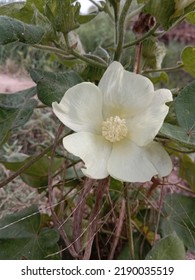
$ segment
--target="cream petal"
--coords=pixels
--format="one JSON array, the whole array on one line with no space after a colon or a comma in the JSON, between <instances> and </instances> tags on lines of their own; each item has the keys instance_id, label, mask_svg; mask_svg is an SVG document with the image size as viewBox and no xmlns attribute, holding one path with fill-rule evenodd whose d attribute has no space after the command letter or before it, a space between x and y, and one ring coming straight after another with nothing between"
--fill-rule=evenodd
<instances>
[{"instance_id":1,"label":"cream petal","mask_svg":"<svg viewBox=\"0 0 195 280\"><path fill-rule=\"evenodd\" d=\"M143 148L137 146L132 142L126 139L114 144L110 157L108 161L108 171L110 175L116 179L127 182L145 182L151 180L152 177L158 173L154 166L152 162L148 159L147 154Z\"/></svg>"},{"instance_id":2,"label":"cream petal","mask_svg":"<svg viewBox=\"0 0 195 280\"><path fill-rule=\"evenodd\" d=\"M140 112L131 118L127 119L126 121L129 133L128 137L139 146L144 146L151 142L154 138L160 129L168 112L169 108L165 103L166 102L172 101L172 95L170 91L166 89L161 89L156 91L155 90L155 95L152 101L152 103L141 112Z\"/></svg>"},{"instance_id":3,"label":"cream petal","mask_svg":"<svg viewBox=\"0 0 195 280\"><path fill-rule=\"evenodd\" d=\"M55 114L60 120L63 123L68 127L77 132L82 131L98 133L101 133L102 115L102 94L97 86L91 83L85 82L74 86L67 91L62 99L58 105L57 101L52 103L53 110Z\"/></svg>"},{"instance_id":4,"label":"cream petal","mask_svg":"<svg viewBox=\"0 0 195 280\"><path fill-rule=\"evenodd\" d=\"M166 151L160 144L156 142L153 142L144 148L147 154L148 159L150 160L155 167L158 172L158 175L161 177L166 176L170 174L172 170L172 162L170 157Z\"/></svg>"},{"instance_id":5,"label":"cream petal","mask_svg":"<svg viewBox=\"0 0 195 280\"><path fill-rule=\"evenodd\" d=\"M113 62L108 68L101 79L98 86L103 94L103 98L104 105L103 109L104 119L112 115L118 115L121 117L126 118L135 114L136 112L141 111L150 104L152 99L154 95L154 88L152 82L147 78L141 75L129 72L125 70L119 62Z\"/></svg>"},{"instance_id":6,"label":"cream petal","mask_svg":"<svg viewBox=\"0 0 195 280\"><path fill-rule=\"evenodd\" d=\"M83 173L87 176L94 179L101 179L105 178L109 175L107 170L107 166L108 158L110 156L112 145L101 136L86 132L78 132L68 136L63 139L63 144L66 150L74 155L80 157L84 161L86 169L82 169Z\"/></svg>"}]
</instances>

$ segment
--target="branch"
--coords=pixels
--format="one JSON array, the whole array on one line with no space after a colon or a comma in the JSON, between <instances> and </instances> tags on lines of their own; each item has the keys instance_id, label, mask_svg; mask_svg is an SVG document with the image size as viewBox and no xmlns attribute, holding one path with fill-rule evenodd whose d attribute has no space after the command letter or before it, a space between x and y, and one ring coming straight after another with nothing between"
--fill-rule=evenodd
<instances>
[{"instance_id":1,"label":"branch","mask_svg":"<svg viewBox=\"0 0 195 280\"><path fill-rule=\"evenodd\" d=\"M157 29L159 26L159 24L156 24L154 27L149 30L146 34L141 37L130 43L125 44L123 47L125 49L135 45L143 41L147 38L154 34L154 33Z\"/></svg>"},{"instance_id":2,"label":"branch","mask_svg":"<svg viewBox=\"0 0 195 280\"><path fill-rule=\"evenodd\" d=\"M126 17L130 6L132 1L133 0L126 0L122 10L121 13L118 24L118 41L115 53L114 60L120 60L121 55L123 50L124 37L125 27L124 29L125 21Z\"/></svg>"},{"instance_id":3,"label":"branch","mask_svg":"<svg viewBox=\"0 0 195 280\"><path fill-rule=\"evenodd\" d=\"M120 235L122 230L124 218L125 218L125 199L123 198L121 202L121 207L119 217L117 222L116 220L116 225L117 225L115 233L114 240L112 246L111 251L109 255L108 259L111 260L114 258L114 254L119 241Z\"/></svg>"},{"instance_id":4,"label":"branch","mask_svg":"<svg viewBox=\"0 0 195 280\"><path fill-rule=\"evenodd\" d=\"M124 186L124 196L126 204L126 208L127 222L127 233L129 248L131 259L134 260L135 258L134 248L133 237L133 231L131 217L131 206L129 201L128 188L127 184L125 185Z\"/></svg>"},{"instance_id":5,"label":"branch","mask_svg":"<svg viewBox=\"0 0 195 280\"><path fill-rule=\"evenodd\" d=\"M54 159L55 154L55 150L57 146L60 139L60 136L64 129L64 125L62 124L61 124L57 132L52 148L51 155L49 163L48 174L48 191L49 195L48 200L51 212L53 223L54 221L54 224L59 231L62 238L63 239L66 246L69 246L69 250L72 256L76 257L77 259L78 255L75 250L74 247L75 246L70 246L71 242L69 240L65 231L63 227L61 227L61 222L58 217L55 211L54 206L53 196L52 177L52 170Z\"/></svg>"},{"instance_id":6,"label":"branch","mask_svg":"<svg viewBox=\"0 0 195 280\"><path fill-rule=\"evenodd\" d=\"M185 64L181 63L179 65L172 67L167 68L155 69L146 70L142 72L142 74L155 73L162 72L162 71L166 72L170 72L177 71L185 66L183 65Z\"/></svg>"},{"instance_id":7,"label":"branch","mask_svg":"<svg viewBox=\"0 0 195 280\"><path fill-rule=\"evenodd\" d=\"M106 178L99 181L96 192L96 199L94 207L89 219L89 227L87 239L88 240L87 243L84 255L83 260L87 260L90 259L93 242L95 235L97 227L98 219L101 208L101 205L102 199L109 182L109 177Z\"/></svg>"},{"instance_id":8,"label":"branch","mask_svg":"<svg viewBox=\"0 0 195 280\"><path fill-rule=\"evenodd\" d=\"M43 150L41 153L27 161L26 163L13 174L9 177L4 180L0 183L0 188L4 187L6 185L11 182L11 181L17 177L32 165L37 161L40 159L46 154L53 148L53 144ZM71 133L68 133L62 137L58 140L58 143L66 136L70 134Z\"/></svg>"},{"instance_id":9,"label":"branch","mask_svg":"<svg viewBox=\"0 0 195 280\"><path fill-rule=\"evenodd\" d=\"M107 64L104 60L100 58L96 56L96 60L97 60L97 58L99 59L98 60L102 62L99 62L94 60L89 58L86 56L81 54L74 50L72 46L71 46L69 41L68 34L64 34L64 36L67 46L68 49L70 54L71 54L77 58L85 62L90 65L94 65L93 66L105 69L107 68Z\"/></svg>"}]
</instances>

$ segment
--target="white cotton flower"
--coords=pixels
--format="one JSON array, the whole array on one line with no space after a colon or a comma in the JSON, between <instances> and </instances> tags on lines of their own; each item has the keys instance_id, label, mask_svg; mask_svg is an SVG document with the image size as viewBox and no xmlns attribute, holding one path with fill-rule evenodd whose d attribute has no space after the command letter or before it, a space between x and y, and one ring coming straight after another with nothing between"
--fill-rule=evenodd
<instances>
[{"instance_id":1,"label":"white cotton flower","mask_svg":"<svg viewBox=\"0 0 195 280\"><path fill-rule=\"evenodd\" d=\"M92 83L86 82L81 83L69 89L65 94L59 104L55 102L52 104L54 112L61 122L76 132L68 136L63 139L63 144L66 150L82 159L85 164L85 168L81 170L86 176L96 179L103 179L109 175L118 180L129 182L144 182L150 180L154 175L165 176L171 172L172 164L169 156L159 143L152 141L163 124L164 119L168 112L168 107L164 104L172 100L172 93L167 89L160 89L155 91L152 82L144 76L126 71L119 62L113 62L108 68L101 79L98 87Z\"/></svg>"},{"instance_id":2,"label":"white cotton flower","mask_svg":"<svg viewBox=\"0 0 195 280\"><path fill-rule=\"evenodd\" d=\"M195 4L195 0L175 0L175 6L176 10L178 10L179 11L184 9L188 6L194 2Z\"/></svg>"}]
</instances>

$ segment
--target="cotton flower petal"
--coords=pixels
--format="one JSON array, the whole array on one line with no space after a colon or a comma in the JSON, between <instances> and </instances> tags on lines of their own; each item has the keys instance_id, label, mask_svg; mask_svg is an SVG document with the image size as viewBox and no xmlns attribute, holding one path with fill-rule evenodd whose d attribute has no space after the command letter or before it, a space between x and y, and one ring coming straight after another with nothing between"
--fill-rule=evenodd
<instances>
[{"instance_id":1,"label":"cotton flower petal","mask_svg":"<svg viewBox=\"0 0 195 280\"><path fill-rule=\"evenodd\" d=\"M109 117L113 115L117 115L124 118L131 116L138 112L142 111L145 107L149 105L153 97L154 93L154 88L152 83L149 79L138 74L128 72L123 68L121 64L117 62L113 62L108 68L101 79L98 86L102 92L104 96L103 103L104 101L103 113L105 118Z\"/></svg>"},{"instance_id":2,"label":"cotton flower petal","mask_svg":"<svg viewBox=\"0 0 195 280\"><path fill-rule=\"evenodd\" d=\"M108 171L110 175L116 179L127 182L145 182L150 180L154 175L165 176L171 172L172 166L171 160L165 150L157 143L153 142L149 145L145 147L139 147L129 140L125 140L118 143L115 143L112 150L108 163Z\"/></svg>"},{"instance_id":3,"label":"cotton flower petal","mask_svg":"<svg viewBox=\"0 0 195 280\"><path fill-rule=\"evenodd\" d=\"M161 177L169 175L172 169L172 162L168 154L165 150L159 143L155 142L151 142L148 146L145 147L145 150L148 158L152 163L155 167L158 172L158 175Z\"/></svg>"},{"instance_id":4,"label":"cotton flower petal","mask_svg":"<svg viewBox=\"0 0 195 280\"><path fill-rule=\"evenodd\" d=\"M167 102L172 101L172 96L171 92L167 89L161 89L156 91L153 99L150 105L143 110L142 113L137 113L134 117L130 118L126 121L129 133L129 139L130 139L135 143L140 146L144 146L150 143L154 138L160 129L167 114L169 109L167 105L164 103Z\"/></svg>"},{"instance_id":5,"label":"cotton flower petal","mask_svg":"<svg viewBox=\"0 0 195 280\"><path fill-rule=\"evenodd\" d=\"M107 164L111 151L111 144L107 141L101 136L86 132L78 132L68 136L63 139L63 144L66 150L74 155L80 157L84 162L87 169L82 169L83 173L87 176L91 178L97 179L101 179L105 178L109 175L107 169Z\"/></svg>"},{"instance_id":6,"label":"cotton flower petal","mask_svg":"<svg viewBox=\"0 0 195 280\"><path fill-rule=\"evenodd\" d=\"M53 110L55 114L59 119L63 123L68 127L77 132L82 131L98 133L102 132L101 131L102 117L102 94L97 86L91 83L84 82L75 86L74 86L67 91L62 99L58 105L57 101L52 103Z\"/></svg>"},{"instance_id":7,"label":"cotton flower petal","mask_svg":"<svg viewBox=\"0 0 195 280\"><path fill-rule=\"evenodd\" d=\"M116 179L127 182L144 182L149 181L152 177L158 173L152 163L148 158L146 153L144 149L137 146L132 142L126 139L118 143L115 143L112 150L108 163L108 171L110 175Z\"/></svg>"}]
</instances>

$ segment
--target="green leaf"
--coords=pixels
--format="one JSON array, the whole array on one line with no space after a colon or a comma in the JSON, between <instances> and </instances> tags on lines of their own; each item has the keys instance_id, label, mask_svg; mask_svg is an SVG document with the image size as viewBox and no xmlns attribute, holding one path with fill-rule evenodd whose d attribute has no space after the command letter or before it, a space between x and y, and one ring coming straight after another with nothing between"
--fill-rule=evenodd
<instances>
[{"instance_id":1,"label":"green leaf","mask_svg":"<svg viewBox=\"0 0 195 280\"><path fill-rule=\"evenodd\" d=\"M49 106L55 101L60 102L66 91L71 87L79 83L83 82L83 80L77 73L73 71L62 73L58 73L46 72L39 70L32 70L30 71L31 77L37 85L38 97L43 103Z\"/></svg>"},{"instance_id":2,"label":"green leaf","mask_svg":"<svg viewBox=\"0 0 195 280\"><path fill-rule=\"evenodd\" d=\"M40 42L44 34L44 29L41 27L23 23L24 22L14 19L10 18L6 16L0 16L0 44L4 45L13 42L19 42L17 41L27 44L35 44Z\"/></svg>"},{"instance_id":3,"label":"green leaf","mask_svg":"<svg viewBox=\"0 0 195 280\"><path fill-rule=\"evenodd\" d=\"M149 0L145 6L144 8L144 12L152 15L156 18L157 22L163 26L166 30L170 27L170 23L169 21L172 15L174 14L175 10L175 1L173 0Z\"/></svg>"},{"instance_id":4,"label":"green leaf","mask_svg":"<svg viewBox=\"0 0 195 280\"><path fill-rule=\"evenodd\" d=\"M29 89L11 94L0 94L0 132L1 130L0 137L0 146L4 142L7 137L9 132L13 129L15 128L23 125L28 121L32 114L34 109L37 105L37 101L30 98L36 94L36 90L35 87Z\"/></svg>"},{"instance_id":5,"label":"green leaf","mask_svg":"<svg viewBox=\"0 0 195 280\"><path fill-rule=\"evenodd\" d=\"M24 3L19 3L21 2L16 3L16 2L14 3L10 3L0 6L0 15L8 16L11 17L19 19L21 18L18 18L20 14L21 8L24 7Z\"/></svg>"},{"instance_id":6,"label":"green leaf","mask_svg":"<svg viewBox=\"0 0 195 280\"><path fill-rule=\"evenodd\" d=\"M195 131L195 85L195 81L188 85L180 92L175 101L175 105L176 115L178 122L180 126L185 128L188 132L188 133L193 132Z\"/></svg>"},{"instance_id":7,"label":"green leaf","mask_svg":"<svg viewBox=\"0 0 195 280\"><path fill-rule=\"evenodd\" d=\"M166 236L167 234L171 234L175 232L182 241L187 248L192 251L195 251L195 223L194 225L195 217L195 198L193 197L185 196L178 194L173 194L168 196L167 196L164 203L164 209L165 213L163 218L162 219L162 224L161 226L163 235Z\"/></svg>"},{"instance_id":8,"label":"green leaf","mask_svg":"<svg viewBox=\"0 0 195 280\"><path fill-rule=\"evenodd\" d=\"M173 235L169 235L162 239L154 245L150 252L147 254L146 259L147 260L185 260L185 254L186 256L184 245L183 243L176 234L171 234Z\"/></svg>"},{"instance_id":9,"label":"green leaf","mask_svg":"<svg viewBox=\"0 0 195 280\"><path fill-rule=\"evenodd\" d=\"M148 74L148 78L152 81L153 84L161 83L159 82L167 83L169 82L169 78L167 73L163 71L164 72L151 73L149 76Z\"/></svg>"},{"instance_id":10,"label":"green leaf","mask_svg":"<svg viewBox=\"0 0 195 280\"><path fill-rule=\"evenodd\" d=\"M194 116L195 108L195 97L194 93L195 89L195 82L193 82L187 86L182 90L178 96L175 101L175 108L176 116L179 126L173 125L166 123L165 122L160 131L161 134L168 137L169 138L176 141L185 146L194 148L195 146L195 120Z\"/></svg>"},{"instance_id":11,"label":"green leaf","mask_svg":"<svg viewBox=\"0 0 195 280\"><path fill-rule=\"evenodd\" d=\"M20 175L23 181L28 184L28 185L36 188L40 188L40 192L45 190L44 189L40 187L44 187L47 186L48 182L48 176L49 160L47 156L45 156L40 159L33 164L22 173ZM31 157L23 157L23 160L21 160L21 156L18 160L16 157L10 156L12 157L7 158L7 160L1 160L0 163L4 165L7 169L15 172L31 159L33 158ZM52 174L56 174L54 173L61 167L64 160L65 159L59 158L54 158L53 161L52 170Z\"/></svg>"},{"instance_id":12,"label":"green leaf","mask_svg":"<svg viewBox=\"0 0 195 280\"><path fill-rule=\"evenodd\" d=\"M45 0L26 0L24 7L21 8L19 19L27 23L33 23L33 21L34 13L36 9L39 10L40 13L44 13L44 10Z\"/></svg>"},{"instance_id":13,"label":"green leaf","mask_svg":"<svg viewBox=\"0 0 195 280\"><path fill-rule=\"evenodd\" d=\"M187 47L183 50L183 51L181 55L182 60L184 65L184 67L183 67L185 71L189 73L194 77L195 77L195 46L191 47L191 46Z\"/></svg>"},{"instance_id":14,"label":"green leaf","mask_svg":"<svg viewBox=\"0 0 195 280\"><path fill-rule=\"evenodd\" d=\"M68 0L64 1L58 0L53 2L51 1L47 3L46 4L46 16L48 17L52 24L54 29L58 32L62 32L64 34L68 33L73 30L79 27L80 25L78 20L80 9L80 3L78 2L75 3L75 0Z\"/></svg>"},{"instance_id":15,"label":"green leaf","mask_svg":"<svg viewBox=\"0 0 195 280\"><path fill-rule=\"evenodd\" d=\"M80 14L78 17L78 21L80 24L84 24L90 21L96 17L98 13L94 12L96 13L92 13L85 15Z\"/></svg>"},{"instance_id":16,"label":"green leaf","mask_svg":"<svg viewBox=\"0 0 195 280\"><path fill-rule=\"evenodd\" d=\"M191 11L193 12L188 13L186 17L186 20L190 23L194 25L195 25L195 11Z\"/></svg>"},{"instance_id":17,"label":"green leaf","mask_svg":"<svg viewBox=\"0 0 195 280\"><path fill-rule=\"evenodd\" d=\"M26 0L25 2L13 3L9 3L5 5L0 6L0 15L5 15L22 21L26 23L33 23L32 20L33 22L34 13L35 9L38 9L42 14L44 11L44 6L45 0Z\"/></svg>"},{"instance_id":18,"label":"green leaf","mask_svg":"<svg viewBox=\"0 0 195 280\"><path fill-rule=\"evenodd\" d=\"M195 192L195 163L190 156L186 154L182 154L180 157L180 159L179 176L180 177L186 180L194 192Z\"/></svg>"},{"instance_id":19,"label":"green leaf","mask_svg":"<svg viewBox=\"0 0 195 280\"><path fill-rule=\"evenodd\" d=\"M193 148L195 148L195 142L194 137L193 137L187 133L189 132L185 130L185 128L174 125L168 123L164 123L160 131L160 135L161 133L164 137L165 136L186 147Z\"/></svg>"},{"instance_id":20,"label":"green leaf","mask_svg":"<svg viewBox=\"0 0 195 280\"><path fill-rule=\"evenodd\" d=\"M33 20L36 25L41 26L44 28L44 35L41 41L42 44L47 44L48 46L48 42L53 42L58 40L58 36L60 36L59 34L57 37L57 35L53 28L51 23L48 18L37 9L34 6L34 15Z\"/></svg>"},{"instance_id":21,"label":"green leaf","mask_svg":"<svg viewBox=\"0 0 195 280\"><path fill-rule=\"evenodd\" d=\"M41 219L40 214L37 207L33 206L17 213L7 216L0 220L0 260L18 260L25 259L29 260L54 259L60 259L59 255L55 255L51 257L47 256L60 250L57 243L59 239L59 235L57 231L53 229L41 227Z\"/></svg>"}]
</instances>

